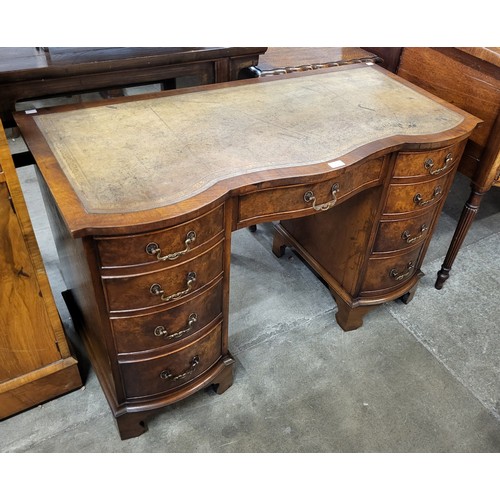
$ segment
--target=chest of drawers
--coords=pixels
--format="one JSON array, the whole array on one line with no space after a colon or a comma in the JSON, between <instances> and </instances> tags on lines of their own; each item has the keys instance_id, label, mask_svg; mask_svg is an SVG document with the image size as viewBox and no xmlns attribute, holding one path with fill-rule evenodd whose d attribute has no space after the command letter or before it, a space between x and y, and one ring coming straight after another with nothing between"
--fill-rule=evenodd
<instances>
[{"instance_id":1,"label":"chest of drawers","mask_svg":"<svg viewBox=\"0 0 500 500\"><path fill-rule=\"evenodd\" d=\"M231 231L266 221L277 221L273 252L281 256L285 246L294 246L328 283L338 307L337 321L346 331L361 326L363 315L374 306L403 296L408 302L422 273L419 269L465 141L477 119L436 101L378 68L361 64L336 69L173 92L166 94L119 99L100 104L39 111L34 115L15 115L19 126L36 160L68 291L66 299L124 439L142 434L148 414L212 384L220 394L231 385L234 360L229 353L228 336Z\"/></svg>"}]
</instances>

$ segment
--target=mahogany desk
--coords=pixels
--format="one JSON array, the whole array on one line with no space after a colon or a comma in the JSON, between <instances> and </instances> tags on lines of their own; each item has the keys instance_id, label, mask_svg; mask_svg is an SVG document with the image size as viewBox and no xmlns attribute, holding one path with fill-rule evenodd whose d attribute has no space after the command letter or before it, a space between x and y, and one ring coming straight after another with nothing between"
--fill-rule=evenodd
<instances>
[{"instance_id":1,"label":"mahogany desk","mask_svg":"<svg viewBox=\"0 0 500 500\"><path fill-rule=\"evenodd\" d=\"M229 282L232 230L262 222L279 220L272 250L279 257L286 245L293 246L327 283L338 306L337 321L345 331L360 327L365 313L379 304L402 297L409 302L422 275L420 267L466 140L478 120L378 67L358 65L153 94L16 115L17 124L36 159L68 290L67 297L77 330L81 333L123 439L143 433L146 416L211 384L222 394L232 383L232 358L228 350Z\"/></svg>"}]
</instances>

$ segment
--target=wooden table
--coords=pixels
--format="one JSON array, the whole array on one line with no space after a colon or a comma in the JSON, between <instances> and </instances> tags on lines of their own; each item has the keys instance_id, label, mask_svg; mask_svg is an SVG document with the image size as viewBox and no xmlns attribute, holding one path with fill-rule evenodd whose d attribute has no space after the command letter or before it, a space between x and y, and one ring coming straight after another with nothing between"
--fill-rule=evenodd
<instances>
[{"instance_id":1,"label":"wooden table","mask_svg":"<svg viewBox=\"0 0 500 500\"><path fill-rule=\"evenodd\" d=\"M478 119L442 102L377 66L361 64L328 69L127 98L16 115L16 121L38 165L68 291L68 304L124 439L143 433L146 416L211 384L222 394L232 383L233 360L228 346L229 282L232 231L261 222L278 221L272 250L279 258L285 246L293 246L326 282L338 306L337 321L345 331L361 327L365 313L382 303L402 297L407 303L412 297L422 274L420 267L466 141Z\"/></svg>"}]
</instances>

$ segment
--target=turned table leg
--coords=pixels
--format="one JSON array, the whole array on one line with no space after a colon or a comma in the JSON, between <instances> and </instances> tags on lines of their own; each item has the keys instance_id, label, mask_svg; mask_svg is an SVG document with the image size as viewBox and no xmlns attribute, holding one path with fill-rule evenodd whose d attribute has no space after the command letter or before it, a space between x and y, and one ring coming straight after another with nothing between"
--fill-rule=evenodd
<instances>
[{"instance_id":1,"label":"turned table leg","mask_svg":"<svg viewBox=\"0 0 500 500\"><path fill-rule=\"evenodd\" d=\"M471 194L464 207L445 259L440 270L437 274L437 279L435 285L436 290L442 289L445 282L449 277L449 273L471 225L475 218L479 209L482 197L487 190L476 191L473 185Z\"/></svg>"}]
</instances>

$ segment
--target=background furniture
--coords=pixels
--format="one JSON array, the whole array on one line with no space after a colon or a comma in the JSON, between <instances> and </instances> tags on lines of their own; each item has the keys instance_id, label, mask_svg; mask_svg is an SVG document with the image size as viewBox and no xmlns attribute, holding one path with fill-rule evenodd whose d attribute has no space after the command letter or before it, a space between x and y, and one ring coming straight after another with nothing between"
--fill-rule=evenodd
<instances>
[{"instance_id":1,"label":"background furniture","mask_svg":"<svg viewBox=\"0 0 500 500\"><path fill-rule=\"evenodd\" d=\"M492 187L500 187L500 48L475 47L471 48L403 48L368 48L390 62L390 68L403 78L484 120L471 135L459 166L459 171L471 179L471 194L465 205L449 248L436 282L436 288L440 289L448 278L450 270L471 225L479 209L482 197Z\"/></svg>"},{"instance_id":2,"label":"background furniture","mask_svg":"<svg viewBox=\"0 0 500 500\"><path fill-rule=\"evenodd\" d=\"M169 95L153 94L15 115L21 131L37 161L68 293L69 307L124 440L144 433L146 416L211 384L222 394L232 383L233 359L229 352L229 280L232 231L261 222L281 220L273 247L278 256L285 245L294 245L326 281L338 305L337 322L347 331L361 326L364 314L381 303L403 297L409 302L423 273L419 270L466 139L478 120L435 99L375 65L357 65L173 91Z\"/></svg>"},{"instance_id":3,"label":"background furniture","mask_svg":"<svg viewBox=\"0 0 500 500\"><path fill-rule=\"evenodd\" d=\"M303 71L363 62L383 62L380 57L361 48L335 47L269 47L266 52L259 57L259 61L257 65L250 68L257 76L266 76Z\"/></svg>"},{"instance_id":4,"label":"background furniture","mask_svg":"<svg viewBox=\"0 0 500 500\"><path fill-rule=\"evenodd\" d=\"M11 157L3 129L0 124L0 338L0 420L82 386L76 360L71 354L53 298L17 176Z\"/></svg>"}]
</instances>

